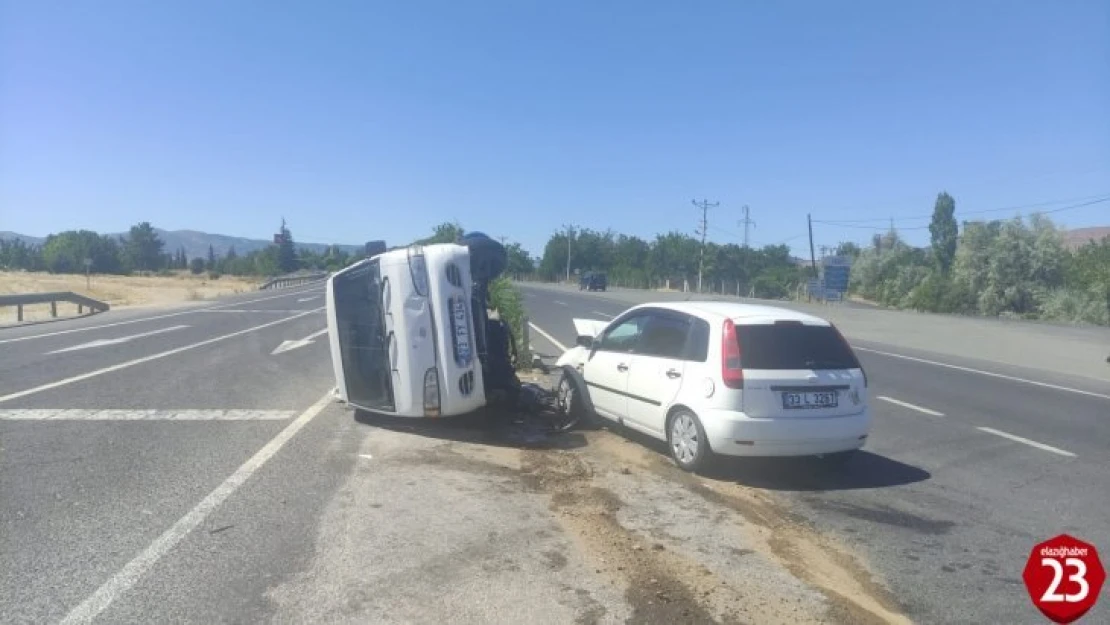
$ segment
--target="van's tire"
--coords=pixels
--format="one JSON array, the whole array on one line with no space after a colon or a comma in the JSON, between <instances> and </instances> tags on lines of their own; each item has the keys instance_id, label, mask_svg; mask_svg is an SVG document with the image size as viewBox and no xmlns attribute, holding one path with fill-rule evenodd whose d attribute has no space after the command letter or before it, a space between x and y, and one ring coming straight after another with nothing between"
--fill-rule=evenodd
<instances>
[{"instance_id":1,"label":"van's tire","mask_svg":"<svg viewBox=\"0 0 1110 625\"><path fill-rule=\"evenodd\" d=\"M667 422L667 441L669 454L679 468L691 472L697 472L707 468L712 460L713 454L703 427L697 415L688 409L682 408L673 413Z\"/></svg>"}]
</instances>

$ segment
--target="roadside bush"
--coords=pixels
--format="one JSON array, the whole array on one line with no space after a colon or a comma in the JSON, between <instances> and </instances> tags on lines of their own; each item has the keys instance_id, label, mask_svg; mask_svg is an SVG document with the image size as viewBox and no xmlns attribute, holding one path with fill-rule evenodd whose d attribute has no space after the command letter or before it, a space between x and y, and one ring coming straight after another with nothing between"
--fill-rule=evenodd
<instances>
[{"instance_id":1,"label":"roadside bush","mask_svg":"<svg viewBox=\"0 0 1110 625\"><path fill-rule=\"evenodd\" d=\"M506 322L511 330L513 345L518 355L516 366L521 367L528 367L531 362L531 354L523 351L520 340L523 335L525 311L521 295L507 276L502 276L489 285L489 307L498 311L500 318Z\"/></svg>"},{"instance_id":2,"label":"roadside bush","mask_svg":"<svg viewBox=\"0 0 1110 625\"><path fill-rule=\"evenodd\" d=\"M210 271L208 274L208 278L211 280L216 280L220 279L222 274L216 271Z\"/></svg>"}]
</instances>

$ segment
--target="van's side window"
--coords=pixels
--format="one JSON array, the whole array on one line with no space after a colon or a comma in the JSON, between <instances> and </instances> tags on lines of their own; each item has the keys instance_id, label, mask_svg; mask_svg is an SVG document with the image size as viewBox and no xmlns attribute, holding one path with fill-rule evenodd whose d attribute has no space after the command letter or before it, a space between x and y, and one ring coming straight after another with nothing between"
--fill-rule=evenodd
<instances>
[{"instance_id":1,"label":"van's side window","mask_svg":"<svg viewBox=\"0 0 1110 625\"><path fill-rule=\"evenodd\" d=\"M641 337L644 325L649 315L643 314L630 317L617 325L610 328L601 339L597 349L604 351L619 352L631 352L635 348Z\"/></svg>"}]
</instances>

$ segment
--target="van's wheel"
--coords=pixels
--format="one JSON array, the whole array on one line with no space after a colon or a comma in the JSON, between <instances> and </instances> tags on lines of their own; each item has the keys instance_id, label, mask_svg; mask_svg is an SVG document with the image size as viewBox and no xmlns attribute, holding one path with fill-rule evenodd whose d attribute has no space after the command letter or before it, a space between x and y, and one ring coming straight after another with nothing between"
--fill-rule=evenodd
<instances>
[{"instance_id":1,"label":"van's wheel","mask_svg":"<svg viewBox=\"0 0 1110 625\"><path fill-rule=\"evenodd\" d=\"M704 429L697 416L693 412L686 409L680 409L673 414L669 421L667 431L668 447L672 458L681 469L692 472L696 472L705 468L709 464L712 454Z\"/></svg>"}]
</instances>

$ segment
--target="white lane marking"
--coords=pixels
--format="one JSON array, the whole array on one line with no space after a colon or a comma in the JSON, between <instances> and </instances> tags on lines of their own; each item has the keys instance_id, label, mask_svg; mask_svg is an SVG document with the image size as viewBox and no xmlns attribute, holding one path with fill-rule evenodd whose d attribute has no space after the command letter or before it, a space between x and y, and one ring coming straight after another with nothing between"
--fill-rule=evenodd
<instances>
[{"instance_id":1,"label":"white lane marking","mask_svg":"<svg viewBox=\"0 0 1110 625\"><path fill-rule=\"evenodd\" d=\"M295 340L285 340L271 352L271 355L275 355L312 344L314 339L326 333L329 329L325 328L307 336L303 339Z\"/></svg>"},{"instance_id":2,"label":"white lane marking","mask_svg":"<svg viewBox=\"0 0 1110 625\"><path fill-rule=\"evenodd\" d=\"M548 333L533 323L529 322L530 327L550 342L556 347L565 352L568 348Z\"/></svg>"},{"instance_id":3,"label":"white lane marking","mask_svg":"<svg viewBox=\"0 0 1110 625\"><path fill-rule=\"evenodd\" d=\"M73 420L90 421L238 421L265 420L285 420L294 416L294 411L282 410L212 409L208 410L200 409L142 409L138 410L116 409L0 409L0 421L42 420L61 421Z\"/></svg>"},{"instance_id":4,"label":"white lane marking","mask_svg":"<svg viewBox=\"0 0 1110 625\"><path fill-rule=\"evenodd\" d=\"M1004 438L1046 451L1068 457L1077 457L1074 453L1021 437L1002 431L987 427L977 427L978 430Z\"/></svg>"},{"instance_id":5,"label":"white lane marking","mask_svg":"<svg viewBox=\"0 0 1110 625\"><path fill-rule=\"evenodd\" d=\"M233 306L238 306L299 294L310 292L311 288L306 290L233 303L212 307L201 307L169 313L110 323L56 331L47 333L4 339L0 339L0 344L57 336L73 333L144 322L187 314L219 310Z\"/></svg>"},{"instance_id":6,"label":"white lane marking","mask_svg":"<svg viewBox=\"0 0 1110 625\"><path fill-rule=\"evenodd\" d=\"M372 459L372 455L370 454L359 454L360 458L367 459Z\"/></svg>"},{"instance_id":7,"label":"white lane marking","mask_svg":"<svg viewBox=\"0 0 1110 625\"><path fill-rule=\"evenodd\" d=\"M285 314L290 314L299 312L303 312L304 309L205 309L196 312L223 313L262 313Z\"/></svg>"},{"instance_id":8,"label":"white lane marking","mask_svg":"<svg viewBox=\"0 0 1110 625\"><path fill-rule=\"evenodd\" d=\"M944 413L923 407L900 400L886 396L878 395L877 398L884 401L934 416L945 417Z\"/></svg>"},{"instance_id":9,"label":"white lane marking","mask_svg":"<svg viewBox=\"0 0 1110 625\"><path fill-rule=\"evenodd\" d=\"M100 339L77 345L48 352L46 352L47 355L107 346L123 343L139 338L160 334L190 327L187 325L178 325L147 332L121 337L109 339Z\"/></svg>"},{"instance_id":10,"label":"white lane marking","mask_svg":"<svg viewBox=\"0 0 1110 625\"><path fill-rule=\"evenodd\" d=\"M330 391L317 401L272 439L202 500L87 598L67 614L61 623L65 625L91 622L118 598L130 589L165 555L193 530L202 524L208 516L226 500L261 467L330 403Z\"/></svg>"},{"instance_id":11,"label":"white lane marking","mask_svg":"<svg viewBox=\"0 0 1110 625\"><path fill-rule=\"evenodd\" d=\"M311 301L320 297L320 295L315 295L317 296L305 297L307 298L301 298L297 299L297 303L302 303L306 302Z\"/></svg>"},{"instance_id":12,"label":"white lane marking","mask_svg":"<svg viewBox=\"0 0 1110 625\"><path fill-rule=\"evenodd\" d=\"M48 390L158 359L238 336L289 321L323 310L323 307L280 319L202 341L95 370L21 391L0 396L0 403Z\"/></svg>"},{"instance_id":13,"label":"white lane marking","mask_svg":"<svg viewBox=\"0 0 1110 625\"><path fill-rule=\"evenodd\" d=\"M1013 376L930 360L894 353L887 352L868 348L853 346L853 349L866 352L923 363L977 374L986 376L1018 382L1051 389L1105 399L1110 399L1110 394L1106 394L1079 389Z\"/></svg>"},{"instance_id":14,"label":"white lane marking","mask_svg":"<svg viewBox=\"0 0 1110 625\"><path fill-rule=\"evenodd\" d=\"M612 319L616 316L598 311L591 311L591 314L598 315L602 317L605 317L609 319Z\"/></svg>"},{"instance_id":15,"label":"white lane marking","mask_svg":"<svg viewBox=\"0 0 1110 625\"><path fill-rule=\"evenodd\" d=\"M554 303L557 304L565 306L567 306L567 303L559 300L553 300Z\"/></svg>"}]
</instances>

